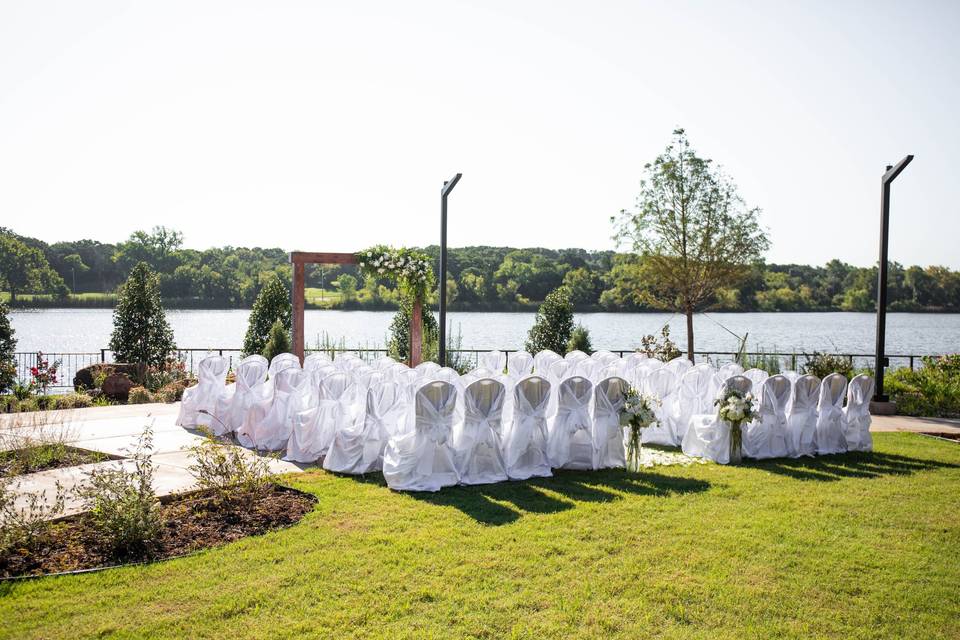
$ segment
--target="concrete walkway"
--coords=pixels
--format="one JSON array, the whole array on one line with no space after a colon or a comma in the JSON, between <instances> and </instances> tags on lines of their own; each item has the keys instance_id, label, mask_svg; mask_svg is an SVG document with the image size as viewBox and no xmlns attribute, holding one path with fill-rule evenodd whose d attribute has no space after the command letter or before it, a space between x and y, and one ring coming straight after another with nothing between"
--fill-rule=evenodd
<instances>
[{"instance_id":1,"label":"concrete walkway","mask_svg":"<svg viewBox=\"0 0 960 640\"><path fill-rule=\"evenodd\" d=\"M196 485L188 469L191 463L190 448L203 440L197 432L173 424L180 408L177 404L127 405L17 414L0 414L0 448L13 448L25 442L60 441L76 447L125 458L134 448L146 425L153 425L153 445L155 469L154 484L159 497L190 490ZM115 460L18 476L15 482L23 505L28 492L46 491L48 497L54 495L57 481L68 490L76 487L90 469L110 465L130 465L129 461ZM874 416L871 431L895 431L960 434L960 421L900 416ZM269 466L277 473L300 472L302 466L272 459ZM76 498L67 498L66 515L83 511L83 504Z\"/></svg>"},{"instance_id":2,"label":"concrete walkway","mask_svg":"<svg viewBox=\"0 0 960 640\"><path fill-rule=\"evenodd\" d=\"M200 433L175 425L180 403L170 404L125 405L71 410L0 415L0 448L11 449L25 442L50 441L63 442L72 446L124 458L136 448L138 439L147 425L153 426L154 488L160 497L189 490L195 487L195 481L188 469L192 462L190 448L203 441ZM114 460L17 476L14 482L15 489L20 495L19 504L26 504L26 494L45 490L48 500L55 495L57 481L68 491L77 486L91 468L133 464L129 461ZM277 473L300 472L301 466L279 460L270 460L270 468ZM83 503L75 497L67 497L65 515L83 511ZM244 449L246 455L257 455Z\"/></svg>"}]
</instances>

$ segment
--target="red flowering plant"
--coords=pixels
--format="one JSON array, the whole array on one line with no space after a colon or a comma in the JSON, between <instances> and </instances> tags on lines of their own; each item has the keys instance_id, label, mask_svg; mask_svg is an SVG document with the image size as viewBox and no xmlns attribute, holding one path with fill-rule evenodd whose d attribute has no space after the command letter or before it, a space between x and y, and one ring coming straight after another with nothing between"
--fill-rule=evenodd
<instances>
[{"instance_id":1,"label":"red flowering plant","mask_svg":"<svg viewBox=\"0 0 960 640\"><path fill-rule=\"evenodd\" d=\"M58 384L58 374L61 361L57 360L51 364L48 358L46 358L42 352L38 351L36 357L36 365L30 368L33 387L40 389L42 394L46 394L49 386Z\"/></svg>"}]
</instances>

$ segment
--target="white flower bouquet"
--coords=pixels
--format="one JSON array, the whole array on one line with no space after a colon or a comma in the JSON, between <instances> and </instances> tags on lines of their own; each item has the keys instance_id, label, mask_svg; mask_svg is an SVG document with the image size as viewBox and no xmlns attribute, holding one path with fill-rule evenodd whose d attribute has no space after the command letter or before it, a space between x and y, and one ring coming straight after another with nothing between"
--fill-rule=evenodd
<instances>
[{"instance_id":1,"label":"white flower bouquet","mask_svg":"<svg viewBox=\"0 0 960 640\"><path fill-rule=\"evenodd\" d=\"M753 395L749 392L745 394L735 389L728 389L714 402L718 407L718 418L730 424L730 464L736 464L742 461L742 425L751 422L755 416L753 405Z\"/></svg>"},{"instance_id":2,"label":"white flower bouquet","mask_svg":"<svg viewBox=\"0 0 960 640\"><path fill-rule=\"evenodd\" d=\"M626 460L627 470L638 471L640 467L640 453L642 444L641 435L642 430L657 421L657 417L654 408L657 403L656 399L641 393L631 386L627 393L625 402L620 414L620 424L627 432L626 439L627 443Z\"/></svg>"}]
</instances>

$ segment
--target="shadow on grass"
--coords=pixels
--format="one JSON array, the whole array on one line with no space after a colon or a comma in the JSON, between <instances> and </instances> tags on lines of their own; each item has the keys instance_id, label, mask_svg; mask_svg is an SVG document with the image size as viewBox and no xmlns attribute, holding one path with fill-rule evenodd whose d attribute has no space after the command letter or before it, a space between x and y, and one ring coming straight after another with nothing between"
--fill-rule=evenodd
<instances>
[{"instance_id":1,"label":"shadow on grass","mask_svg":"<svg viewBox=\"0 0 960 640\"><path fill-rule=\"evenodd\" d=\"M744 466L756 468L802 480L835 481L847 478L859 478L868 479L888 476L907 475L922 471L949 468L960 468L960 465L928 459L919 459L900 455L871 452L852 452L850 453L795 459L782 459L744 462Z\"/></svg>"},{"instance_id":2,"label":"shadow on grass","mask_svg":"<svg viewBox=\"0 0 960 640\"><path fill-rule=\"evenodd\" d=\"M703 491L709 488L709 482L694 479L673 477L646 472L634 474L619 470L587 471L582 472L555 470L553 477L508 482L486 485L462 486L446 488L436 493L416 492L408 494L421 501L440 506L453 506L482 524L501 525L516 521L525 514L545 514L556 513L574 508L578 502L611 502L622 498L623 494L663 496Z\"/></svg>"}]
</instances>

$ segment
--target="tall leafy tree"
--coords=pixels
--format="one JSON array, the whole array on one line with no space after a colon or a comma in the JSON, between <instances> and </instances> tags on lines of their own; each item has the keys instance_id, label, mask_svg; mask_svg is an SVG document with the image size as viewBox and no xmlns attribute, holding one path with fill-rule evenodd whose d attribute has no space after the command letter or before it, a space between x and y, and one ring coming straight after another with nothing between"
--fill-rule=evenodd
<instances>
[{"instance_id":1,"label":"tall leafy tree","mask_svg":"<svg viewBox=\"0 0 960 640\"><path fill-rule=\"evenodd\" d=\"M574 329L573 316L573 305L570 299L570 292L564 287L560 287L547 295L536 315L534 325L529 331L526 349L530 354L535 354L542 350L548 349L560 354L565 354Z\"/></svg>"},{"instance_id":2,"label":"tall leafy tree","mask_svg":"<svg viewBox=\"0 0 960 640\"><path fill-rule=\"evenodd\" d=\"M8 314L8 306L4 303L0 301L0 393L5 392L11 388L16 378L16 367L14 357L16 346L15 332L11 325Z\"/></svg>"},{"instance_id":3,"label":"tall leafy tree","mask_svg":"<svg viewBox=\"0 0 960 640\"><path fill-rule=\"evenodd\" d=\"M275 322L279 321L285 331L290 332L292 325L292 313L289 290L279 276L274 274L263 286L255 301L249 318L248 327L244 340L243 351L246 355L262 353L269 338L271 328Z\"/></svg>"},{"instance_id":4,"label":"tall leafy tree","mask_svg":"<svg viewBox=\"0 0 960 640\"><path fill-rule=\"evenodd\" d=\"M612 219L615 225L615 239L643 255L645 264L655 278L655 284L647 292L658 302L682 312L686 317L688 358L693 359L694 345L693 314L712 303L719 289L734 286L749 273L750 266L761 259L770 244L765 232L759 223L759 209L747 207L732 181L706 159L699 158L692 148L683 129L676 129L672 141L655 161L645 166L645 174L634 212L621 211L620 216Z\"/></svg>"},{"instance_id":5,"label":"tall leafy tree","mask_svg":"<svg viewBox=\"0 0 960 640\"><path fill-rule=\"evenodd\" d=\"M109 345L117 361L137 363L153 366L162 366L175 347L173 332L166 318L161 299L159 277L146 263L141 262L135 266L126 282L120 287L113 317L114 328Z\"/></svg>"},{"instance_id":6,"label":"tall leafy tree","mask_svg":"<svg viewBox=\"0 0 960 640\"><path fill-rule=\"evenodd\" d=\"M53 270L41 250L26 243L12 233L4 232L0 234L0 280L10 293L11 303L15 303L18 292L48 292L64 295L66 287L62 278Z\"/></svg>"}]
</instances>

